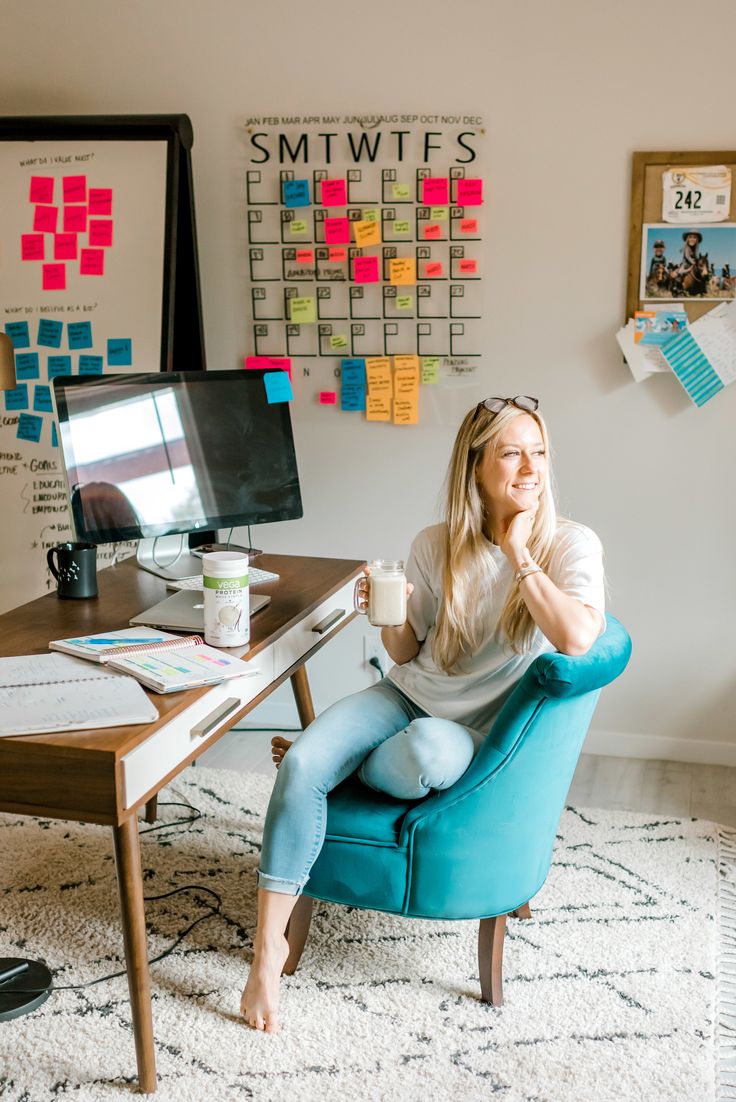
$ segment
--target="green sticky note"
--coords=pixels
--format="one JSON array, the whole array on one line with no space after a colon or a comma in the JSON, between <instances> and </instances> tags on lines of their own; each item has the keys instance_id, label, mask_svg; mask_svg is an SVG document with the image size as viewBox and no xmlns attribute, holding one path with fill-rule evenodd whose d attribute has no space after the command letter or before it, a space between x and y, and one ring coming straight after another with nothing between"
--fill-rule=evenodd
<instances>
[{"instance_id":1,"label":"green sticky note","mask_svg":"<svg viewBox=\"0 0 736 1102\"><path fill-rule=\"evenodd\" d=\"M430 221L446 221L448 217L448 207L431 207L430 212Z\"/></svg>"},{"instance_id":2,"label":"green sticky note","mask_svg":"<svg viewBox=\"0 0 736 1102\"><path fill-rule=\"evenodd\" d=\"M410 198L410 188L409 184L397 183L392 184L392 197L396 200L405 200Z\"/></svg>"},{"instance_id":3,"label":"green sticky note","mask_svg":"<svg viewBox=\"0 0 736 1102\"><path fill-rule=\"evenodd\" d=\"M363 221L374 222L379 221L379 209L367 209L362 212L363 217Z\"/></svg>"},{"instance_id":4,"label":"green sticky note","mask_svg":"<svg viewBox=\"0 0 736 1102\"><path fill-rule=\"evenodd\" d=\"M407 220L396 220L393 222L394 234L406 234L410 233L410 222Z\"/></svg>"},{"instance_id":5,"label":"green sticky note","mask_svg":"<svg viewBox=\"0 0 736 1102\"><path fill-rule=\"evenodd\" d=\"M330 337L329 342L331 348L336 350L341 349L346 349L348 346L347 335L335 335Z\"/></svg>"},{"instance_id":6,"label":"green sticky note","mask_svg":"<svg viewBox=\"0 0 736 1102\"><path fill-rule=\"evenodd\" d=\"M423 384L437 384L439 380L440 357L423 357L422 361L421 380Z\"/></svg>"},{"instance_id":7,"label":"green sticky note","mask_svg":"<svg viewBox=\"0 0 736 1102\"><path fill-rule=\"evenodd\" d=\"M290 233L293 235L307 233L307 222L303 220L293 220L290 224Z\"/></svg>"},{"instance_id":8,"label":"green sticky note","mask_svg":"<svg viewBox=\"0 0 736 1102\"><path fill-rule=\"evenodd\" d=\"M411 310L413 303L413 295L401 295L396 297L396 308L399 310Z\"/></svg>"},{"instance_id":9,"label":"green sticky note","mask_svg":"<svg viewBox=\"0 0 736 1102\"><path fill-rule=\"evenodd\" d=\"M290 318L291 322L299 324L310 323L316 323L316 301L314 297L295 297L290 299Z\"/></svg>"}]
</instances>

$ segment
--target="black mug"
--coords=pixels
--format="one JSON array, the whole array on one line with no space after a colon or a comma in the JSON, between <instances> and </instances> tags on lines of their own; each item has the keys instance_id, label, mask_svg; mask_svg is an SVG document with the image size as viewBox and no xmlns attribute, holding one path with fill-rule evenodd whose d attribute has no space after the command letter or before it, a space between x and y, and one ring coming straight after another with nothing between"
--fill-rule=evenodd
<instances>
[{"instance_id":1,"label":"black mug","mask_svg":"<svg viewBox=\"0 0 736 1102\"><path fill-rule=\"evenodd\" d=\"M52 547L47 554L48 567L57 581L57 593L60 598L91 598L98 594L96 567L96 545L82 542L65 542Z\"/></svg>"}]
</instances>

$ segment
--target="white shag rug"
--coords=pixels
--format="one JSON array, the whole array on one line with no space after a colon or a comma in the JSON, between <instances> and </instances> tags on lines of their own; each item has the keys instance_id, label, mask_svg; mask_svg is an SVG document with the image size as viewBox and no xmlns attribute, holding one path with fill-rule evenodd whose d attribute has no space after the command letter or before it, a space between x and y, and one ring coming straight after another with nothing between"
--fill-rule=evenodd
<instances>
[{"instance_id":1,"label":"white shag rug","mask_svg":"<svg viewBox=\"0 0 736 1102\"><path fill-rule=\"evenodd\" d=\"M561 821L552 872L532 905L533 921L509 920L505 952L505 1006L498 1010L480 1002L476 958L477 923L416 921L318 903L300 969L283 983L282 1034L270 1036L249 1032L237 1014L255 927L255 868L271 779L258 775L197 768L186 771L159 799L187 801L203 813L195 822L174 825L189 813L180 807L160 807L167 827L141 835L145 894L157 895L192 884L201 887L147 903L150 957L164 953L192 922L218 908L187 934L175 950L151 967L160 1102L240 1100L444 1100L520 1102L703 1102L730 1098L728 1059L718 1068L715 1039L733 1024L719 1000L728 987L731 893L734 834L707 822L620 812L566 810ZM135 1061L126 977L67 991L120 969L122 949L110 830L95 826L0 815L0 956L25 955L46 960L58 988L35 1014L0 1024L0 1097L8 1102L125 1100L135 1092ZM726 946L719 962L719 862Z\"/></svg>"}]
</instances>

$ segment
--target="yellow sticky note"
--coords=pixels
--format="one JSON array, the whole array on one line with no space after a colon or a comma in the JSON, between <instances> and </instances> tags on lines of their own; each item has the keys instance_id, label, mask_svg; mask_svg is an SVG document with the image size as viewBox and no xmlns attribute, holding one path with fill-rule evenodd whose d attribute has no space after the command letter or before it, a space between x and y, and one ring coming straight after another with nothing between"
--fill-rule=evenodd
<instances>
[{"instance_id":1,"label":"yellow sticky note","mask_svg":"<svg viewBox=\"0 0 736 1102\"><path fill-rule=\"evenodd\" d=\"M397 183L392 184L392 196L394 200L408 200L410 197L410 188L409 184Z\"/></svg>"},{"instance_id":2,"label":"yellow sticky note","mask_svg":"<svg viewBox=\"0 0 736 1102\"><path fill-rule=\"evenodd\" d=\"M389 260L389 280L392 285L412 285L416 283L416 258L402 257L400 258L394 258Z\"/></svg>"},{"instance_id":3,"label":"yellow sticky note","mask_svg":"<svg viewBox=\"0 0 736 1102\"><path fill-rule=\"evenodd\" d=\"M375 222L379 221L379 209L366 209L362 211L363 215L363 221L368 222Z\"/></svg>"},{"instance_id":4,"label":"yellow sticky note","mask_svg":"<svg viewBox=\"0 0 736 1102\"><path fill-rule=\"evenodd\" d=\"M391 421L391 408L392 400L390 395L379 394L375 395L370 393L366 397L366 420L387 422Z\"/></svg>"},{"instance_id":5,"label":"yellow sticky note","mask_svg":"<svg viewBox=\"0 0 736 1102\"><path fill-rule=\"evenodd\" d=\"M395 303L397 310L410 310L413 305L413 295L400 295L396 297Z\"/></svg>"},{"instance_id":6,"label":"yellow sticky note","mask_svg":"<svg viewBox=\"0 0 736 1102\"><path fill-rule=\"evenodd\" d=\"M368 357L365 361L367 387L369 396L392 396L392 382L390 361L389 357Z\"/></svg>"},{"instance_id":7,"label":"yellow sticky note","mask_svg":"<svg viewBox=\"0 0 736 1102\"><path fill-rule=\"evenodd\" d=\"M411 230L410 222L407 220L394 220L393 225L394 233L395 235L400 234L402 235L409 234Z\"/></svg>"},{"instance_id":8,"label":"yellow sticky note","mask_svg":"<svg viewBox=\"0 0 736 1102\"><path fill-rule=\"evenodd\" d=\"M354 231L355 242L358 247L380 244L381 240L380 224L376 222L364 221L356 221L352 223Z\"/></svg>"},{"instance_id":9,"label":"yellow sticky note","mask_svg":"<svg viewBox=\"0 0 736 1102\"><path fill-rule=\"evenodd\" d=\"M435 222L438 221L446 221L448 218L448 207L431 207L430 212L430 220Z\"/></svg>"},{"instance_id":10,"label":"yellow sticky note","mask_svg":"<svg viewBox=\"0 0 736 1102\"><path fill-rule=\"evenodd\" d=\"M290 222L290 233L293 235L307 233L307 222L303 220L294 220Z\"/></svg>"},{"instance_id":11,"label":"yellow sticky note","mask_svg":"<svg viewBox=\"0 0 736 1102\"><path fill-rule=\"evenodd\" d=\"M435 384L439 382L440 357L422 357L421 380L422 384Z\"/></svg>"},{"instance_id":12,"label":"yellow sticky note","mask_svg":"<svg viewBox=\"0 0 736 1102\"><path fill-rule=\"evenodd\" d=\"M301 324L316 323L316 301L314 297L294 297L289 300L290 304L290 318L291 322Z\"/></svg>"},{"instance_id":13,"label":"yellow sticky note","mask_svg":"<svg viewBox=\"0 0 736 1102\"><path fill-rule=\"evenodd\" d=\"M347 335L334 335L329 338L330 347L335 350L344 349L348 347Z\"/></svg>"}]
</instances>

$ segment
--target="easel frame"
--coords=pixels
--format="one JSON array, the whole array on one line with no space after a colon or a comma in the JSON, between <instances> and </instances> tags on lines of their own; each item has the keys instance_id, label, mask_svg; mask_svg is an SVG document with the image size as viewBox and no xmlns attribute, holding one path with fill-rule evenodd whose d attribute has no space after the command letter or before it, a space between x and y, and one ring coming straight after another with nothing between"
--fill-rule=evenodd
<instances>
[{"instance_id":1,"label":"easel frame","mask_svg":"<svg viewBox=\"0 0 736 1102\"><path fill-rule=\"evenodd\" d=\"M661 222L662 188L662 173L669 168L679 166L692 166L725 165L731 168L733 184L728 222L736 222L736 151L723 151L633 152L626 306L626 320L633 317L636 311L641 309L645 300L640 297L640 286L642 251L642 230L646 223ZM716 304L711 300L702 301L695 298L681 300L691 321L705 313ZM720 223L705 223L706 226L716 226Z\"/></svg>"}]
</instances>

